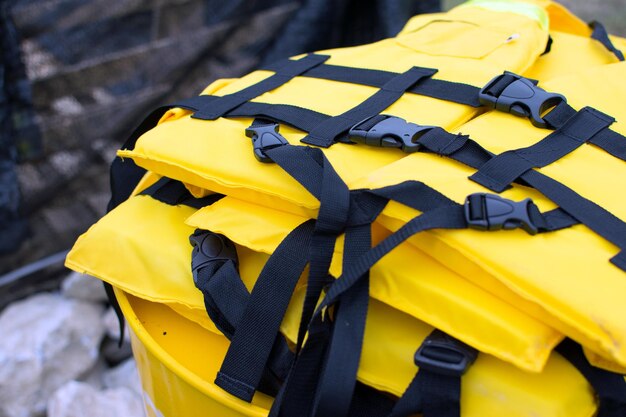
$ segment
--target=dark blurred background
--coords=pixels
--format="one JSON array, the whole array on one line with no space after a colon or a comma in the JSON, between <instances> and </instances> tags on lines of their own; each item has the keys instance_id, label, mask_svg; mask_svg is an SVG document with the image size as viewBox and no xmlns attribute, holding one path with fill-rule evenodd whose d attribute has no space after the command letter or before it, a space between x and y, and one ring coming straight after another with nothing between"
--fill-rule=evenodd
<instances>
[{"instance_id":1,"label":"dark blurred background","mask_svg":"<svg viewBox=\"0 0 626 417\"><path fill-rule=\"evenodd\" d=\"M447 9L462 2L454 0L205 0L0 0L0 275L70 247L74 240L104 213L108 197L108 165L127 134L154 106L197 94L214 79L240 76L264 62L320 49L366 43L395 35L412 15ZM565 4L586 19L603 21L613 33L626 35L626 8L621 0L588 1L564 0Z\"/></svg>"},{"instance_id":2,"label":"dark blurred background","mask_svg":"<svg viewBox=\"0 0 626 417\"><path fill-rule=\"evenodd\" d=\"M320 49L366 43L395 35L412 15L440 10L440 0L44 0L0 0L0 274L70 247L74 240L104 213L108 197L108 165L127 134L153 107L196 94L216 78L242 76L264 62Z\"/></svg>"}]
</instances>

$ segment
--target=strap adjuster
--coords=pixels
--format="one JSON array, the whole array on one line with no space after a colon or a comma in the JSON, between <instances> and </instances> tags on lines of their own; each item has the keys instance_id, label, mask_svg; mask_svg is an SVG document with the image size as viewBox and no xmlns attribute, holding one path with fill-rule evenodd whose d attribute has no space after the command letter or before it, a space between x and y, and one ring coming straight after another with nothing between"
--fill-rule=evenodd
<instances>
[{"instance_id":1,"label":"strap adjuster","mask_svg":"<svg viewBox=\"0 0 626 417\"><path fill-rule=\"evenodd\" d=\"M440 330L435 329L422 343L415 355L414 362L419 368L443 375L456 376L462 376L475 361L479 352L472 347L448 335Z\"/></svg>"},{"instance_id":2,"label":"strap adjuster","mask_svg":"<svg viewBox=\"0 0 626 417\"><path fill-rule=\"evenodd\" d=\"M434 128L434 126L424 126L409 122L399 117L388 115L378 115L368 118L354 125L349 131L349 140L371 146L381 147L398 148L407 153L417 152L421 146L417 141L420 137L428 131Z\"/></svg>"},{"instance_id":3,"label":"strap adjuster","mask_svg":"<svg viewBox=\"0 0 626 417\"><path fill-rule=\"evenodd\" d=\"M547 92L541 88L537 86L538 81L529 79L507 71L500 75L495 77L484 87L479 91L479 100L482 105L501 111L513 114L517 116L529 118L533 125L540 128L549 128L548 124L541 116L549 109L557 105L561 102L566 102L566 98L560 94ZM499 85L508 81L512 81L505 86Z\"/></svg>"},{"instance_id":4,"label":"strap adjuster","mask_svg":"<svg viewBox=\"0 0 626 417\"><path fill-rule=\"evenodd\" d=\"M538 228L531 219L530 215L530 211L534 204L530 198L517 202L503 198L496 194L476 193L468 196L465 201L464 211L466 220L470 228L481 230L512 230L520 227L533 236L538 232Z\"/></svg>"},{"instance_id":5,"label":"strap adjuster","mask_svg":"<svg viewBox=\"0 0 626 417\"><path fill-rule=\"evenodd\" d=\"M279 125L276 123L269 123L265 124L259 123L255 120L252 125L245 130L245 134L252 139L254 154L258 161L266 163L271 163L273 162L270 157L266 155L265 151L288 144L288 142L279 132Z\"/></svg>"},{"instance_id":6,"label":"strap adjuster","mask_svg":"<svg viewBox=\"0 0 626 417\"><path fill-rule=\"evenodd\" d=\"M193 234L189 236L189 241L193 247L191 260L193 277L195 283L197 284L197 275L199 270L211 262L225 262L231 259L237 266L238 262L237 252L234 245L229 239L222 235L211 232L206 230L196 229Z\"/></svg>"}]
</instances>

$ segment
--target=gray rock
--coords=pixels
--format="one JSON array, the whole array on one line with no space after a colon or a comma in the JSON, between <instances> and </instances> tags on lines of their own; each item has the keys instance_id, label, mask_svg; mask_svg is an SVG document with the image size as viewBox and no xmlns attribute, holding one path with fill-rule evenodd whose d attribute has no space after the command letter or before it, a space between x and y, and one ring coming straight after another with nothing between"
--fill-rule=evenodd
<instances>
[{"instance_id":1,"label":"gray rock","mask_svg":"<svg viewBox=\"0 0 626 417\"><path fill-rule=\"evenodd\" d=\"M107 296L101 281L91 276L75 272L71 272L62 283L61 288L62 293L64 297L93 302L103 302L107 301Z\"/></svg>"},{"instance_id":2,"label":"gray rock","mask_svg":"<svg viewBox=\"0 0 626 417\"><path fill-rule=\"evenodd\" d=\"M57 294L42 293L9 305L0 315L0 367L0 417L32 417L42 415L45 411L47 400L60 386L87 373L97 361L100 342L104 334L104 327L101 320L102 306L64 298Z\"/></svg>"},{"instance_id":3,"label":"gray rock","mask_svg":"<svg viewBox=\"0 0 626 417\"><path fill-rule=\"evenodd\" d=\"M145 415L142 401L140 396L126 388L118 388L99 391L85 383L72 381L59 388L50 399L48 403L48 417L109 417L113 416L136 417L144 417Z\"/></svg>"},{"instance_id":4,"label":"gray rock","mask_svg":"<svg viewBox=\"0 0 626 417\"><path fill-rule=\"evenodd\" d=\"M121 387L127 388L134 392L138 395L142 396L142 388L135 360L131 358L122 363L116 367L104 372L102 376L102 380L104 387L109 389Z\"/></svg>"},{"instance_id":5,"label":"gray rock","mask_svg":"<svg viewBox=\"0 0 626 417\"><path fill-rule=\"evenodd\" d=\"M109 371L109 368L105 360L101 356L94 366L88 371L77 379L78 381L86 383L90 385L94 388L98 390L104 389L103 380L104 373Z\"/></svg>"}]
</instances>

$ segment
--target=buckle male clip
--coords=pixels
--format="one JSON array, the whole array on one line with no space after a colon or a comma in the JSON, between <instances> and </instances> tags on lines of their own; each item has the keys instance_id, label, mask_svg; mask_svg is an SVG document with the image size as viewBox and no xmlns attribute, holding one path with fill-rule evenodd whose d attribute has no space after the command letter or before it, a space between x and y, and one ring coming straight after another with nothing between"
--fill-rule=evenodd
<instances>
[{"instance_id":1,"label":"buckle male clip","mask_svg":"<svg viewBox=\"0 0 626 417\"><path fill-rule=\"evenodd\" d=\"M566 98L560 94L547 92L543 89L537 86L538 81L529 79L507 71L503 74L495 77L484 87L479 91L479 102L485 106L501 111L513 114L517 116L529 118L533 125L540 128L549 128L548 123L541 117L547 110L557 105L562 101L566 102ZM503 77L512 77L514 80L499 93L496 91L491 91L494 86L501 81Z\"/></svg>"},{"instance_id":2,"label":"buckle male clip","mask_svg":"<svg viewBox=\"0 0 626 417\"><path fill-rule=\"evenodd\" d=\"M349 131L349 140L371 146L382 147L398 148L407 153L417 152L421 146L418 142L419 137L436 126L424 126L409 122L399 117L388 115L376 115L360 122L353 126Z\"/></svg>"},{"instance_id":3,"label":"buckle male clip","mask_svg":"<svg viewBox=\"0 0 626 417\"><path fill-rule=\"evenodd\" d=\"M521 228L533 236L539 230L530 217L530 212L532 200L528 198L518 202L503 198L495 194L475 193L468 196L466 199L464 208L466 220L470 228L481 230L512 230L517 228Z\"/></svg>"},{"instance_id":4,"label":"buckle male clip","mask_svg":"<svg viewBox=\"0 0 626 417\"><path fill-rule=\"evenodd\" d=\"M263 163L273 163L272 159L266 155L265 151L288 144L288 142L279 132L279 125L276 123L261 124L255 125L254 123L249 127L245 129L245 134L252 139L255 158Z\"/></svg>"},{"instance_id":5,"label":"buckle male clip","mask_svg":"<svg viewBox=\"0 0 626 417\"><path fill-rule=\"evenodd\" d=\"M231 259L237 265L238 261L237 251L234 245L229 239L222 235L211 232L206 230L196 229L193 234L189 236L189 241L193 247L192 256L192 270L194 282L197 282L197 275L199 270L212 262L225 262Z\"/></svg>"},{"instance_id":6,"label":"buckle male clip","mask_svg":"<svg viewBox=\"0 0 626 417\"><path fill-rule=\"evenodd\" d=\"M419 368L437 373L442 375L457 376L462 376L475 361L479 352L472 347L448 335L440 330L435 329L423 342L415 354L414 361Z\"/></svg>"}]
</instances>

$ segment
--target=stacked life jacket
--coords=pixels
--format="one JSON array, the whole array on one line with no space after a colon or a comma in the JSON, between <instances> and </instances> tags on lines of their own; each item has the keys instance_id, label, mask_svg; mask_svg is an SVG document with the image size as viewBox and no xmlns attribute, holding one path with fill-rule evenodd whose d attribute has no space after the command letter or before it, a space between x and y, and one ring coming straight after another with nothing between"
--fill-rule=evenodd
<instances>
[{"instance_id":1,"label":"stacked life jacket","mask_svg":"<svg viewBox=\"0 0 626 417\"><path fill-rule=\"evenodd\" d=\"M111 211L76 242L66 266L95 276L133 296L169 307L178 315L231 342L212 383L246 403L273 396L269 416L407 416L420 413L427 417L530 416L616 417L626 415L626 199L621 191L626 174L626 63L620 51L626 40L609 36L599 23L586 25L557 4L547 0L474 0L442 14L416 16L397 37L368 45L313 53L279 62L237 79L216 81L198 96L154 110L129 138L113 163Z\"/></svg>"}]
</instances>

